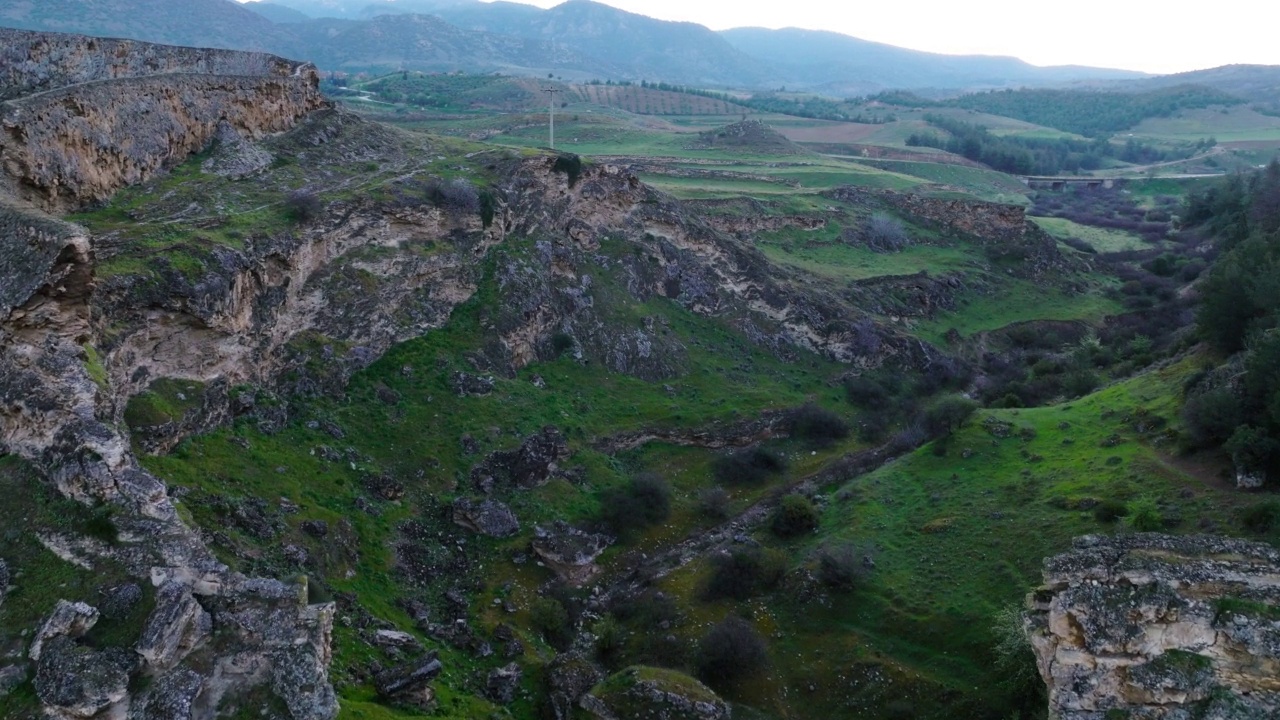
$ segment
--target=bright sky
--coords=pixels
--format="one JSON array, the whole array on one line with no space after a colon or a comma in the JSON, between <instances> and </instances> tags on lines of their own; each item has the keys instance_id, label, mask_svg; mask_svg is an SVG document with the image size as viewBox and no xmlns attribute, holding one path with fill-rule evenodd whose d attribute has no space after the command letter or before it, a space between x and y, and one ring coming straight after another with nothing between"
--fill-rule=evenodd
<instances>
[{"instance_id":1,"label":"bright sky","mask_svg":"<svg viewBox=\"0 0 1280 720\"><path fill-rule=\"evenodd\" d=\"M791 27L831 30L869 40L926 51L957 54L1011 55L1037 65L1078 64L1162 73L1172 73L1236 63L1280 65L1280 4L1273 0L1215 0L1206 3L1187 0L1059 0L1052 2L1015 0L606 0L606 4L659 19L693 21L716 30L742 26ZM526 0L530 4L551 8L561 0Z\"/></svg>"}]
</instances>

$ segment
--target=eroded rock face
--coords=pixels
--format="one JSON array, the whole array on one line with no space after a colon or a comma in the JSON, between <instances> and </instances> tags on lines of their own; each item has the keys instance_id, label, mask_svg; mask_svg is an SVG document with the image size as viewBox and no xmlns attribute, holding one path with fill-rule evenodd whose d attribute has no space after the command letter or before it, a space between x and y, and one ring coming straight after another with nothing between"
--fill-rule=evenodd
<instances>
[{"instance_id":1,"label":"eroded rock face","mask_svg":"<svg viewBox=\"0 0 1280 720\"><path fill-rule=\"evenodd\" d=\"M115 190L136 183L206 147L223 126L250 137L286 130L307 114L327 104L318 89L319 75L313 66L258 53L219 52L55 34L6 30L0 39L7 55L27 49L23 62L4 64L6 85L0 91L0 158L10 193L50 210L64 210L105 199Z\"/></svg>"},{"instance_id":2,"label":"eroded rock face","mask_svg":"<svg viewBox=\"0 0 1280 720\"><path fill-rule=\"evenodd\" d=\"M1263 544L1206 536L1175 537L1156 533L1115 537L1087 536L1076 540L1074 550L1046 561L1044 586L1031 595L1028 630L1040 670L1049 688L1051 715L1062 720L1103 720L1109 710L1147 719L1220 718L1275 718L1280 711L1280 552Z\"/></svg>"}]
</instances>

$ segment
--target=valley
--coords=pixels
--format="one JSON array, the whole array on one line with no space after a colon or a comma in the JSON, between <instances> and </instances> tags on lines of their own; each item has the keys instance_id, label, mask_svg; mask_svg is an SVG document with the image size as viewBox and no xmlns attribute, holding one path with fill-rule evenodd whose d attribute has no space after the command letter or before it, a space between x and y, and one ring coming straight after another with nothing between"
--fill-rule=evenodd
<instances>
[{"instance_id":1,"label":"valley","mask_svg":"<svg viewBox=\"0 0 1280 720\"><path fill-rule=\"evenodd\" d=\"M1275 682L1280 532L1276 294L1280 124L1252 75L1204 71L1218 86L1132 78L1133 93L1030 89L936 96L917 85L867 87L861 97L734 88L679 75L642 81L534 74L344 65L340 43L317 66L268 56L2 30L16 61L0 70L0 529L0 718L779 718L1267 718L1280 706ZM366 23L465 23L466 3L440 14L301 20L281 6L262 33L367 32ZM1027 175L1106 179L1101 187L1031 187ZM764 72L736 54L716 71ZM516 53L491 26L485 52ZM555 90L555 149L550 148L547 88ZM925 73L922 59L896 55L902 72Z\"/></svg>"}]
</instances>

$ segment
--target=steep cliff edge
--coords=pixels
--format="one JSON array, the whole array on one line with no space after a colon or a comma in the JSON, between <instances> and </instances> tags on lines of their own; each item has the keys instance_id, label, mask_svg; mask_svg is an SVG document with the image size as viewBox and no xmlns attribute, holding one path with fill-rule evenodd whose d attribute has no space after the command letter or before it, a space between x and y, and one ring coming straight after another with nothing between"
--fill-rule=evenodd
<instances>
[{"instance_id":1,"label":"steep cliff edge","mask_svg":"<svg viewBox=\"0 0 1280 720\"><path fill-rule=\"evenodd\" d=\"M1046 561L1044 586L1028 597L1033 610L1027 627L1041 673L1050 690L1050 713L1061 720L1107 720L1118 717L1161 719L1227 718L1239 720L1273 718L1280 712L1280 552L1263 544L1206 536L1179 537L1151 533L1113 537L1089 536L1077 539L1074 550Z\"/></svg>"},{"instance_id":2,"label":"steep cliff edge","mask_svg":"<svg viewBox=\"0 0 1280 720\"><path fill-rule=\"evenodd\" d=\"M248 138L287 130L301 117L325 105L314 66L260 54L173 48L140 43L6 30L0 37L6 62L0 82L0 159L6 191L50 211L64 211L108 198L113 191L138 182L206 147L224 123Z\"/></svg>"}]
</instances>

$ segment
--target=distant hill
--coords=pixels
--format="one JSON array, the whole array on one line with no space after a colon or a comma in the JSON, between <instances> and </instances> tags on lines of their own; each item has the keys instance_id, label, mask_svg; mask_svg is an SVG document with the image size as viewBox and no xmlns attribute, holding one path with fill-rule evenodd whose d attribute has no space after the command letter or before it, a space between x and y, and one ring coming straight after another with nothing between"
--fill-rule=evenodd
<instances>
[{"instance_id":1,"label":"distant hill","mask_svg":"<svg viewBox=\"0 0 1280 720\"><path fill-rule=\"evenodd\" d=\"M1211 69L1195 71L1151 78L1133 83L1124 83L1121 88L1149 90L1191 84L1203 86L1233 95L1272 111L1280 111L1280 66L1234 64Z\"/></svg>"},{"instance_id":2,"label":"distant hill","mask_svg":"<svg viewBox=\"0 0 1280 720\"><path fill-rule=\"evenodd\" d=\"M1012 57L990 56L955 56L917 51L860 39L838 33L790 28L778 30L759 28L736 28L718 34L743 53L763 61L771 69L774 82L785 82L789 87L823 89L835 95L868 94L888 89L951 88L994 88L1027 85L1048 85L1086 78L1103 79L1128 79L1146 77L1140 72L1073 66L1037 67Z\"/></svg>"},{"instance_id":3,"label":"distant hill","mask_svg":"<svg viewBox=\"0 0 1280 720\"><path fill-rule=\"evenodd\" d=\"M717 33L701 25L657 20L589 0L572 0L547 10L517 3L453 0L268 0L245 6L225 0L0 0L0 26L122 37L173 44L261 50L316 62L323 69L384 72L391 70L551 73L573 80L599 79L660 81L693 87L786 88L838 96L862 95L890 88L955 90L1049 85L1087 78L1095 82L1139 78L1141 74L1105 69L1068 67L1039 68L1008 57L947 56L904 49L829 32L746 28Z\"/></svg>"},{"instance_id":4,"label":"distant hill","mask_svg":"<svg viewBox=\"0 0 1280 720\"><path fill-rule=\"evenodd\" d=\"M675 79L685 84L756 86L768 75L764 64L734 48L716 33L701 25L659 20L621 10L590 0L570 0L548 10L530 12L531 6L508 3L464 3L441 8L436 12L448 21L467 28L563 43L586 55L601 61L624 79Z\"/></svg>"},{"instance_id":5,"label":"distant hill","mask_svg":"<svg viewBox=\"0 0 1280 720\"><path fill-rule=\"evenodd\" d=\"M311 17L295 9L275 3L254 1L246 3L242 6L264 17L276 24L303 23L310 21Z\"/></svg>"},{"instance_id":6,"label":"distant hill","mask_svg":"<svg viewBox=\"0 0 1280 720\"><path fill-rule=\"evenodd\" d=\"M27 29L135 39L168 44L229 49L263 50L287 55L295 49L289 37L268 19L229 0L49 0L34 2L19 0L0 0L0 26Z\"/></svg>"},{"instance_id":7,"label":"distant hill","mask_svg":"<svg viewBox=\"0 0 1280 720\"><path fill-rule=\"evenodd\" d=\"M437 17L422 15L393 15L376 17L367 21L319 19L294 28L298 43L308 49L308 58L324 69L351 71L401 69L440 71L466 70L476 72L546 73L551 69L567 66L587 66L591 61L566 48L537 40L465 30L449 24Z\"/></svg>"}]
</instances>

